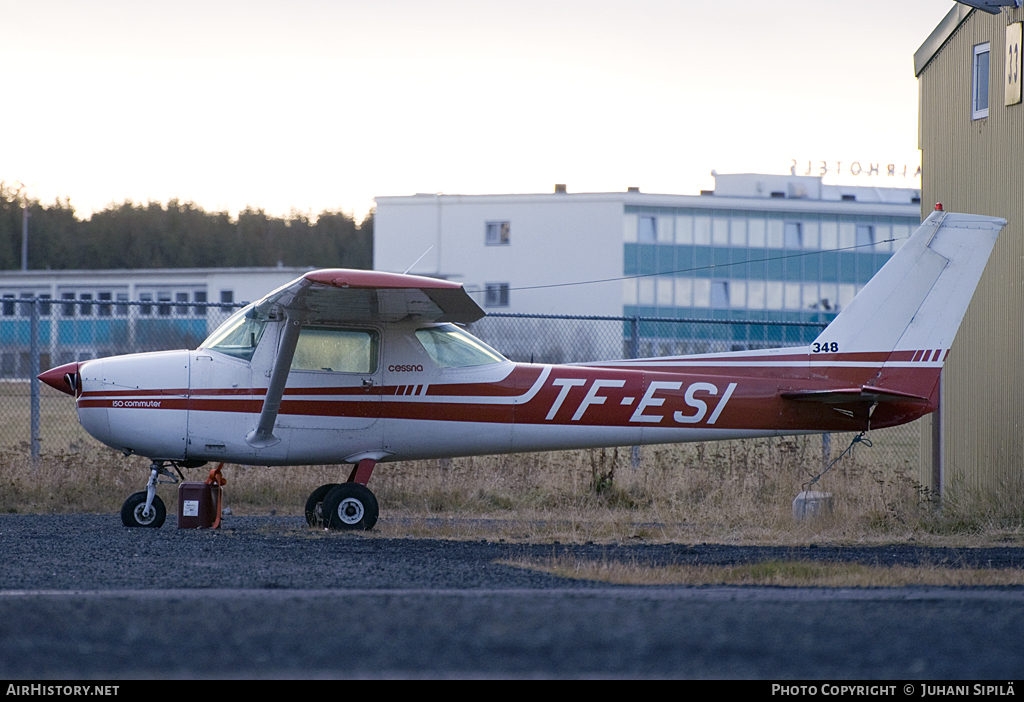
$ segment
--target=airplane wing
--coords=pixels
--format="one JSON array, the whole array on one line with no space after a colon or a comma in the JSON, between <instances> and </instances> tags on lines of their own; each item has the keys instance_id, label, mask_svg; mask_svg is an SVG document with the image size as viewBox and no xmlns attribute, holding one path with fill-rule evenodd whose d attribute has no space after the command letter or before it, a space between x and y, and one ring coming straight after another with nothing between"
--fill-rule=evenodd
<instances>
[{"instance_id":1,"label":"airplane wing","mask_svg":"<svg viewBox=\"0 0 1024 702\"><path fill-rule=\"evenodd\" d=\"M358 322L395 322L402 321L471 323L486 315L459 283L417 276L371 271L340 269L322 269L312 271L278 289L255 305L259 313L268 315L278 313L289 321L283 328L276 357L257 426L245 439L253 447L269 447L280 440L273 432L301 327L305 324Z\"/></svg>"},{"instance_id":2,"label":"airplane wing","mask_svg":"<svg viewBox=\"0 0 1024 702\"><path fill-rule=\"evenodd\" d=\"M339 269L313 270L273 292L257 305L263 312L276 306L294 315L301 315L307 323L354 322L392 322L403 321L472 323L484 317L485 313L459 283L424 277L374 271Z\"/></svg>"}]
</instances>

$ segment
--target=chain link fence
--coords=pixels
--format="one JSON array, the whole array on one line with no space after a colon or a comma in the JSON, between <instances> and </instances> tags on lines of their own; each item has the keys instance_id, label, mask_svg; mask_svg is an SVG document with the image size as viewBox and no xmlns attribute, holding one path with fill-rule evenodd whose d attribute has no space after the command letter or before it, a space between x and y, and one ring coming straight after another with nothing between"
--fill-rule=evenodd
<instances>
[{"instance_id":1,"label":"chain link fence","mask_svg":"<svg viewBox=\"0 0 1024 702\"><path fill-rule=\"evenodd\" d=\"M66 363L131 353L196 347L241 305L160 300L139 302L120 300L54 300L48 297L5 297L0 302L0 452L10 455L38 456L79 450L98 443L80 427L72 398L35 379L39 373Z\"/></svg>"},{"instance_id":2,"label":"chain link fence","mask_svg":"<svg viewBox=\"0 0 1024 702\"><path fill-rule=\"evenodd\" d=\"M827 325L822 323L786 321L697 319L687 318L572 316L493 313L468 327L469 331L515 361L545 363L570 363L774 348L807 344L814 340Z\"/></svg>"},{"instance_id":3,"label":"chain link fence","mask_svg":"<svg viewBox=\"0 0 1024 702\"><path fill-rule=\"evenodd\" d=\"M54 455L98 444L79 425L72 399L34 379L40 372L67 363L120 354L196 347L242 304L153 301L146 302L61 300L25 297L0 299L0 453L27 456ZM815 338L825 325L819 323L620 317L591 317L552 315L492 314L469 326L468 330L516 362L568 363L804 345ZM918 461L920 428L916 423L872 433L875 458L900 470L911 471ZM823 465L846 448L851 437L837 435L821 439Z\"/></svg>"}]
</instances>

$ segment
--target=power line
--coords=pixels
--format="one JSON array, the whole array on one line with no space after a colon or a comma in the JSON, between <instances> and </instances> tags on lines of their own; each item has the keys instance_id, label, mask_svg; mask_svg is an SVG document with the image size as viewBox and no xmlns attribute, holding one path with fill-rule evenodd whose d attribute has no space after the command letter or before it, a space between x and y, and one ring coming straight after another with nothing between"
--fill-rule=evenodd
<instances>
[{"instance_id":1,"label":"power line","mask_svg":"<svg viewBox=\"0 0 1024 702\"><path fill-rule=\"evenodd\" d=\"M794 254L720 264L713 264L706 266L643 274L629 275L617 277L574 282L509 288L510 291L533 290L566 287L619 281L665 275L672 275L742 265L783 260L836 252L848 251L896 241L898 239L889 239L881 241L847 247Z\"/></svg>"}]
</instances>

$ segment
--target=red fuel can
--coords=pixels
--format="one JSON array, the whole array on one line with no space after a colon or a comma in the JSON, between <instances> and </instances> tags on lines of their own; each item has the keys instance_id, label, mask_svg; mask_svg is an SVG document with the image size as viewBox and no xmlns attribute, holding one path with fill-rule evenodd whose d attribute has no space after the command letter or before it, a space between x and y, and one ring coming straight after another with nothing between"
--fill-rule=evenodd
<instances>
[{"instance_id":1,"label":"red fuel can","mask_svg":"<svg viewBox=\"0 0 1024 702\"><path fill-rule=\"evenodd\" d=\"M217 520L217 516L220 486L215 483L203 482L183 482L179 484L178 505L178 528L189 529L200 529L211 528Z\"/></svg>"}]
</instances>

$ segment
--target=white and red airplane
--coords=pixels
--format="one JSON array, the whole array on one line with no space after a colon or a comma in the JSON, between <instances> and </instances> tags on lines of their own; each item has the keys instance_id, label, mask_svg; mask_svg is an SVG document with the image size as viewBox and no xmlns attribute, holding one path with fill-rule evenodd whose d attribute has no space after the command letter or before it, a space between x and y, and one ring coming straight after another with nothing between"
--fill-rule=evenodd
<instances>
[{"instance_id":1,"label":"white and red airplane","mask_svg":"<svg viewBox=\"0 0 1024 702\"><path fill-rule=\"evenodd\" d=\"M568 365L514 363L455 325L478 321L485 314L458 283L415 276L341 269L312 271L234 314L197 349L127 355L62 365L38 376L46 383L75 396L80 423L92 436L127 455L138 454L152 459L148 488L127 498L121 514L125 526L161 527L166 513L155 489L160 475L177 480L167 467L195 467L211 461L254 465L351 464L347 481L314 489L305 506L308 521L336 529L371 529L378 518L378 503L366 484L378 462L473 455L868 430L907 423L936 409L941 367L1005 220L945 212L938 207L810 346Z\"/></svg>"}]
</instances>

